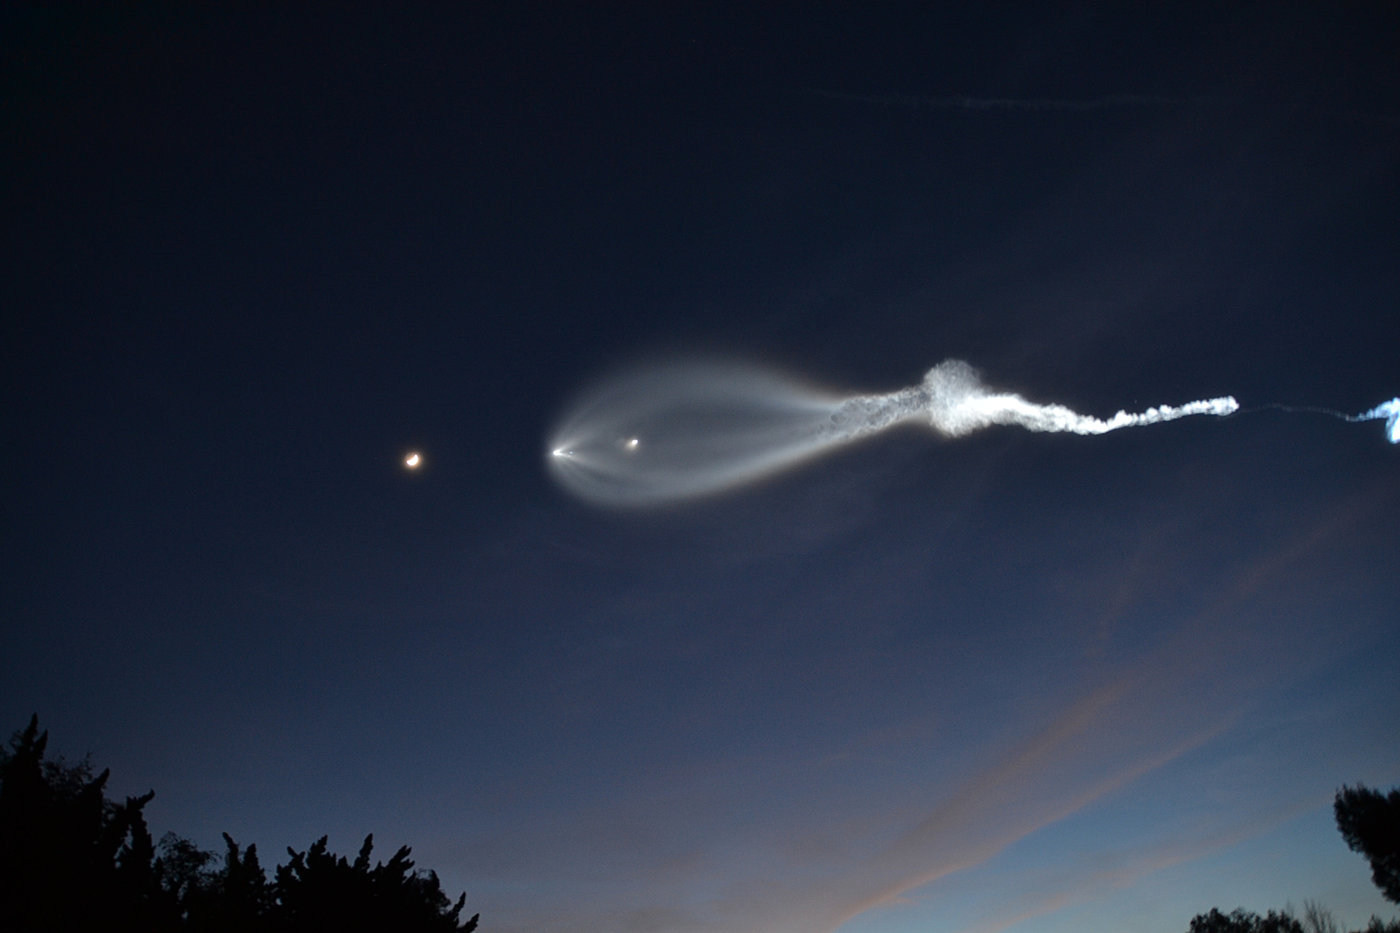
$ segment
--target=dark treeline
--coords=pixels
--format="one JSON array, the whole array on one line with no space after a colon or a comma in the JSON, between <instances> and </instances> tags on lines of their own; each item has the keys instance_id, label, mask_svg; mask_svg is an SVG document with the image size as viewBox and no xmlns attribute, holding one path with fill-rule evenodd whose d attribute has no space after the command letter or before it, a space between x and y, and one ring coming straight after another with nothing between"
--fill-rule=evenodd
<instances>
[{"instance_id":1,"label":"dark treeline","mask_svg":"<svg viewBox=\"0 0 1400 933\"><path fill-rule=\"evenodd\" d=\"M1291 910L1269 911L1262 916L1239 908L1225 915L1217 909L1212 909L1209 913L1197 915L1191 922L1188 933L1345 933L1327 910L1311 902L1305 902L1302 918L1294 916ZM1367 927L1353 933L1400 933L1400 922L1394 921L1386 922L1373 915Z\"/></svg>"},{"instance_id":2,"label":"dark treeline","mask_svg":"<svg viewBox=\"0 0 1400 933\"><path fill-rule=\"evenodd\" d=\"M301 853L288 848L289 861L277 866L271 881L260 864L254 844L244 850L226 834L223 856L199 849L193 842L170 833L154 843L142 812L154 792L116 802L105 797L106 769L95 777L89 764L44 759L48 732L39 732L37 716L0 751L0 930L20 932L85 930L217 933L291 933L295 931L404 931L408 933L469 933L477 928L478 917L460 921L466 894L452 904L432 871L415 870L406 845L385 862L371 863L372 837L367 837L354 861L328 851L325 836Z\"/></svg>"},{"instance_id":3,"label":"dark treeline","mask_svg":"<svg viewBox=\"0 0 1400 933\"><path fill-rule=\"evenodd\" d=\"M1400 904L1400 789L1391 790L1388 795L1359 784L1355 788L1343 786L1334 799L1334 814L1340 833L1352 850L1366 857L1372 869L1372 880L1386 899ZM1225 914L1216 909L1192 918L1188 933L1344 933L1330 913L1315 903L1305 902L1302 918L1295 917L1290 910L1269 911L1263 916L1241 909ZM1365 929L1354 933L1400 933L1400 921L1383 921L1374 915Z\"/></svg>"},{"instance_id":4,"label":"dark treeline","mask_svg":"<svg viewBox=\"0 0 1400 933\"><path fill-rule=\"evenodd\" d=\"M225 833L225 852L218 856L170 832L154 843L142 812L154 791L116 803L104 795L109 771L94 775L89 764L45 759L48 734L38 730L37 716L0 751L0 930L18 933L93 930L152 933L282 933L330 929L345 933L393 930L408 933L470 933L478 927L478 915L462 922L465 894L452 904L432 871L415 870L406 845L387 861L371 864L372 837L367 837L354 861L329 851L324 836L302 853L288 848L289 861L277 866L270 881L253 844L244 849ZM1373 881L1387 899L1400 904L1400 788L1387 794L1362 786L1341 788L1333 804L1338 827L1347 844L1370 862ZM1227 914L1215 909L1192 918L1188 933L1345 933L1327 911L1307 901L1302 916L1270 910L1262 916L1239 908ZM1400 933L1400 921L1373 918L1361 933Z\"/></svg>"}]
</instances>

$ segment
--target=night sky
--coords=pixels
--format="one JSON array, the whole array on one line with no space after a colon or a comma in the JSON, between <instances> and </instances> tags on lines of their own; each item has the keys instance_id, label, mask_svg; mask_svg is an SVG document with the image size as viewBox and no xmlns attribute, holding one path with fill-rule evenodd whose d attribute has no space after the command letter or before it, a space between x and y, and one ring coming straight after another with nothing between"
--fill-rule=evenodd
<instances>
[{"instance_id":1,"label":"night sky","mask_svg":"<svg viewBox=\"0 0 1400 933\"><path fill-rule=\"evenodd\" d=\"M1320 901L1351 926L1392 913L1334 827L1331 800L1340 785L1400 783L1400 455L1381 427L1266 404L1361 412L1400 393L1400 16L1394 3L911 5L813 4L447 5L78 8L12 3L0 14L4 485L0 731L18 730L37 712L55 750L111 769L114 796L156 790L149 823L218 850L225 831L273 864L324 834L344 853L372 832L385 857L403 843L494 933L1181 932L1198 911ZM1085 437L994 427L957 440L911 425L714 499L628 511L579 501L550 478L550 430L575 398L619 368L695 354L749 361L834 393L898 390L948 357L972 362L990 385L1095 415L1234 394L1243 411Z\"/></svg>"}]
</instances>

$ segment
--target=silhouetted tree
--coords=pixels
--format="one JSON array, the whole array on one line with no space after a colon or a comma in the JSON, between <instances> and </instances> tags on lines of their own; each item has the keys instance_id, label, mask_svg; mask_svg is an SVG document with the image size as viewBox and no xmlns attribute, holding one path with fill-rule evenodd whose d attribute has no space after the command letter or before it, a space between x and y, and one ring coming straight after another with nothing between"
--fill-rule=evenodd
<instances>
[{"instance_id":1,"label":"silhouetted tree","mask_svg":"<svg viewBox=\"0 0 1400 933\"><path fill-rule=\"evenodd\" d=\"M1344 786L1335 796L1334 811L1339 830L1350 848L1366 857L1372 869L1372 880L1388 900L1400 904L1400 789L1394 789L1387 795L1359 784L1354 788Z\"/></svg>"},{"instance_id":2,"label":"silhouetted tree","mask_svg":"<svg viewBox=\"0 0 1400 933\"><path fill-rule=\"evenodd\" d=\"M1271 910L1263 917L1239 908L1227 915L1214 908L1207 914L1200 914L1193 918L1190 924L1189 933L1304 933L1303 928L1297 920L1286 913L1277 913Z\"/></svg>"},{"instance_id":3,"label":"silhouetted tree","mask_svg":"<svg viewBox=\"0 0 1400 933\"><path fill-rule=\"evenodd\" d=\"M178 918L188 926L192 916L210 899L213 890L221 875L213 866L215 854L200 849L191 841L168 831L157 845L157 857L153 866L160 884L167 894L178 906Z\"/></svg>"},{"instance_id":4,"label":"silhouetted tree","mask_svg":"<svg viewBox=\"0 0 1400 933\"><path fill-rule=\"evenodd\" d=\"M178 912L157 878L152 863L154 849L141 812L154 793L115 804L104 797L107 770L94 778L86 761L73 765L43 760L49 735L38 731L37 715L0 753L0 928L11 930L67 930L85 927L158 931L169 928Z\"/></svg>"},{"instance_id":5,"label":"silhouetted tree","mask_svg":"<svg viewBox=\"0 0 1400 933\"><path fill-rule=\"evenodd\" d=\"M403 845L388 862L369 867L373 835L366 837L354 863L327 851L327 837L323 837L303 853L288 849L291 860L277 869L275 886L277 907L274 912L279 930L332 928L342 931L375 931L389 929L427 933L469 933L477 928L478 915L461 924L459 918L466 899L464 893L454 906L442 891L435 872L414 872L409 847Z\"/></svg>"},{"instance_id":6,"label":"silhouetted tree","mask_svg":"<svg viewBox=\"0 0 1400 933\"><path fill-rule=\"evenodd\" d=\"M1333 915L1316 901L1306 899L1303 903L1303 914L1300 921L1305 933L1343 933Z\"/></svg>"},{"instance_id":7,"label":"silhouetted tree","mask_svg":"<svg viewBox=\"0 0 1400 933\"><path fill-rule=\"evenodd\" d=\"M1362 931L1356 931L1356 933L1400 933L1400 920L1383 921L1377 916L1373 915L1370 919L1368 926Z\"/></svg>"},{"instance_id":8,"label":"silhouetted tree","mask_svg":"<svg viewBox=\"0 0 1400 933\"><path fill-rule=\"evenodd\" d=\"M1400 789L1392 789L1388 795L1359 784L1355 788L1344 786L1335 795L1334 812L1339 830L1349 847L1367 858L1372 869L1372 880L1389 901L1400 903ZM1301 925L1288 911L1277 914L1271 910L1264 918L1239 908L1227 915L1216 909L1192 918L1189 933L1338 933L1338 925L1332 916L1315 903L1305 902L1304 921ZM1365 929L1356 933L1400 933L1400 920L1384 921L1374 915Z\"/></svg>"},{"instance_id":9,"label":"silhouetted tree","mask_svg":"<svg viewBox=\"0 0 1400 933\"><path fill-rule=\"evenodd\" d=\"M142 813L153 792L115 804L103 795L108 771L94 777L86 760L75 765L44 759L48 736L38 731L37 716L0 751L0 931L62 933L72 930L137 931L144 933L287 933L328 930L344 933L392 930L407 933L472 933L479 919L459 920L466 894L452 905L432 871L415 871L406 845L386 863L369 864L373 837L367 837L354 863L328 852L325 836L304 853L288 849L292 860L276 869L276 881L270 885L252 844L244 852L226 833L223 864L188 840L169 833L155 846Z\"/></svg>"},{"instance_id":10,"label":"silhouetted tree","mask_svg":"<svg viewBox=\"0 0 1400 933\"><path fill-rule=\"evenodd\" d=\"M195 849L196 854L186 858L200 860L200 867L194 874L181 902L185 912L185 927L196 933L256 933L270 929L270 911L275 907L271 889L257 857L255 845L250 845L244 853L226 832L223 836L226 848L222 869L210 869L203 866L216 860L213 854Z\"/></svg>"}]
</instances>

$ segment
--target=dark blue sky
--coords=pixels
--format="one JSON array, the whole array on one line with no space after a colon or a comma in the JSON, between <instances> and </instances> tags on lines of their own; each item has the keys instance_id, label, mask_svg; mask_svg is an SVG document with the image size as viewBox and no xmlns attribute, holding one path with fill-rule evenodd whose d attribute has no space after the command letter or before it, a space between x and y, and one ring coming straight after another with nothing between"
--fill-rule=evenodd
<instances>
[{"instance_id":1,"label":"dark blue sky","mask_svg":"<svg viewBox=\"0 0 1400 933\"><path fill-rule=\"evenodd\" d=\"M1197 911L1321 899L1352 925L1385 907L1330 822L1339 784L1398 782L1400 461L1378 426L1251 407L1273 402L1360 412L1400 391L1400 16L1391 5L1174 4L1157 12L1072 4L918 9L815 3L726 12L699 6L426 5L409 9L85 11L19 3L1 14L6 488L0 718L17 730L37 711L59 750L112 767L114 792L157 791L150 820L215 848L222 830L275 856L329 832L333 849L408 844L494 931L828 932L1182 930ZM572 500L546 472L549 428L580 390L621 366L694 352L760 360L836 392L895 390L947 357L972 361L991 385L1098 415L1233 393L1247 411L1084 438L993 428L961 440L899 430L739 493L668 509L616 513Z\"/></svg>"}]
</instances>

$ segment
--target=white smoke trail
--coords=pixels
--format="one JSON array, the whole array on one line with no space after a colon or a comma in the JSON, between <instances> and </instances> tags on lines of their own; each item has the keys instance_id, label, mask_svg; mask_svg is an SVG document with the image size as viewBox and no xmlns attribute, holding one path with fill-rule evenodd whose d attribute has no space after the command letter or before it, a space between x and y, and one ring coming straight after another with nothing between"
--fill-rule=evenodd
<instances>
[{"instance_id":1,"label":"white smoke trail","mask_svg":"<svg viewBox=\"0 0 1400 933\"><path fill-rule=\"evenodd\" d=\"M1137 414L1120 411L1106 420L1081 414L1061 405L1033 403L1016 394L989 390L969 364L951 359L931 368L921 385L886 394L835 397L759 367L711 362L638 370L598 387L578 402L553 433L549 461L556 477L568 490L594 503L621 506L659 504L723 491L766 476L836 448L904 423L924 422L946 436L957 437L995 425L1015 425L1034 431L1091 435L1202 414L1221 416L1235 412L1239 406L1232 396L1152 408Z\"/></svg>"},{"instance_id":2,"label":"white smoke trail","mask_svg":"<svg viewBox=\"0 0 1400 933\"><path fill-rule=\"evenodd\" d=\"M1119 429L1168 421L1191 415L1205 414L1223 416L1237 411L1240 405L1230 396L1188 403L1180 406L1160 406L1135 414L1121 410L1107 420L1080 414L1060 405L1031 403L1017 394L993 392L982 385L976 371L963 361L949 360L928 371L922 388L928 395L928 413L934 427L948 436L960 436L995 424L1018 425L1033 431L1050 432L1069 432L1084 435L1097 435Z\"/></svg>"},{"instance_id":3,"label":"white smoke trail","mask_svg":"<svg viewBox=\"0 0 1400 933\"><path fill-rule=\"evenodd\" d=\"M1391 444L1400 444L1400 396L1387 402L1382 403L1369 411L1353 416L1342 415L1343 419L1350 422L1362 422L1376 420L1386 420L1386 436Z\"/></svg>"}]
</instances>

